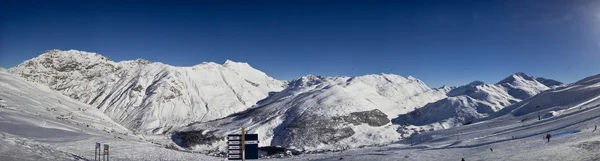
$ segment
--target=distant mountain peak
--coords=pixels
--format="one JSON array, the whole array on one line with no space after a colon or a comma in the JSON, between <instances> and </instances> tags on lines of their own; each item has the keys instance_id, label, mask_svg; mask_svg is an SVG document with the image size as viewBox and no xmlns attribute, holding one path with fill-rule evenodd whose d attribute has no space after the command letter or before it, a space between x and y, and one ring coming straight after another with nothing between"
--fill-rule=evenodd
<instances>
[{"instance_id":1,"label":"distant mountain peak","mask_svg":"<svg viewBox=\"0 0 600 161\"><path fill-rule=\"evenodd\" d=\"M409 75L407 78L407 79L412 80L418 80L418 79L414 77Z\"/></svg>"},{"instance_id":2,"label":"distant mountain peak","mask_svg":"<svg viewBox=\"0 0 600 161\"><path fill-rule=\"evenodd\" d=\"M524 77L529 77L523 72L518 72L516 73L512 75L514 75Z\"/></svg>"},{"instance_id":3,"label":"distant mountain peak","mask_svg":"<svg viewBox=\"0 0 600 161\"><path fill-rule=\"evenodd\" d=\"M522 72L518 72L502 80L495 84L510 84L514 83L518 81L535 81L544 85L548 87L556 86L558 85L562 85L563 83L558 81L541 77L530 76Z\"/></svg>"},{"instance_id":4,"label":"distant mountain peak","mask_svg":"<svg viewBox=\"0 0 600 161\"><path fill-rule=\"evenodd\" d=\"M250 67L250 65L248 63L244 62L238 62L228 59L222 64L222 65L226 67L232 67L237 66Z\"/></svg>"},{"instance_id":5,"label":"distant mountain peak","mask_svg":"<svg viewBox=\"0 0 600 161\"><path fill-rule=\"evenodd\" d=\"M94 52L90 52L72 49L67 50L55 49L50 49L52 50L47 50L40 55L41 57L46 56L52 56L56 57L63 56L70 56L89 57L102 57L107 58L104 56Z\"/></svg>"},{"instance_id":6,"label":"distant mountain peak","mask_svg":"<svg viewBox=\"0 0 600 161\"><path fill-rule=\"evenodd\" d=\"M310 86L323 82L324 77L320 76L317 76L310 74L309 75L303 76L297 79L293 80L289 83L289 86L296 87Z\"/></svg>"},{"instance_id":7,"label":"distant mountain peak","mask_svg":"<svg viewBox=\"0 0 600 161\"><path fill-rule=\"evenodd\" d=\"M143 58L138 58L136 61L136 63L141 64L150 64L153 63L148 60L142 59Z\"/></svg>"},{"instance_id":8,"label":"distant mountain peak","mask_svg":"<svg viewBox=\"0 0 600 161\"><path fill-rule=\"evenodd\" d=\"M236 62L229 59L226 59L224 63L222 64L227 64L236 63Z\"/></svg>"},{"instance_id":9,"label":"distant mountain peak","mask_svg":"<svg viewBox=\"0 0 600 161\"><path fill-rule=\"evenodd\" d=\"M468 85L472 86L476 86L486 84L482 81L475 80L477 81L474 81L468 84Z\"/></svg>"},{"instance_id":10,"label":"distant mountain peak","mask_svg":"<svg viewBox=\"0 0 600 161\"><path fill-rule=\"evenodd\" d=\"M529 76L526 74L522 72L519 72L515 73L502 80L495 84L508 84L516 82L514 81L523 80L535 80L534 78Z\"/></svg>"}]
</instances>

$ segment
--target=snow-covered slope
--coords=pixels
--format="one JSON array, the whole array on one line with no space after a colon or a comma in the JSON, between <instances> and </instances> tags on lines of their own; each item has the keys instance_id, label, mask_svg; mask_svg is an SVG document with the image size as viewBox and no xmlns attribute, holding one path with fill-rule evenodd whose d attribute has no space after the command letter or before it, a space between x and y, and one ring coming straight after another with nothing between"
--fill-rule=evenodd
<instances>
[{"instance_id":1,"label":"snow-covered slope","mask_svg":"<svg viewBox=\"0 0 600 161\"><path fill-rule=\"evenodd\" d=\"M409 124L417 127L410 127L416 131L444 129L471 123L477 119L484 118L500 110L505 107L526 99L550 88L562 84L560 82L544 78L530 77L523 73L516 73L504 79L496 84L485 84L479 81L473 82L467 85L454 88L447 93L448 97L433 103L428 104L423 107L409 113L401 115L392 121L395 123L402 124Z\"/></svg>"},{"instance_id":2,"label":"snow-covered slope","mask_svg":"<svg viewBox=\"0 0 600 161\"><path fill-rule=\"evenodd\" d=\"M181 145L194 147L198 150L216 150L225 151L225 141L219 138L231 133L239 133L240 127L246 127L249 133L259 134L260 146L280 146L301 151L336 150L361 146L387 144L401 137L396 131L397 126L390 123L390 119L431 102L444 98L447 91L440 89L431 89L418 79L411 77L405 78L400 76L388 74L380 74L355 77L322 77L309 75L290 82L288 88L261 101L254 108L220 119L204 123L193 124L188 127L181 129L181 133L175 135L175 141Z\"/></svg>"},{"instance_id":3,"label":"snow-covered slope","mask_svg":"<svg viewBox=\"0 0 600 161\"><path fill-rule=\"evenodd\" d=\"M542 119L556 116L569 111L578 110L587 106L595 106L600 105L600 74L585 78L572 84L571 84L548 90L533 97L508 107L497 113L494 115L500 116L509 113L515 116L532 115L528 118L537 119L537 111L540 110ZM535 107L539 106L539 108Z\"/></svg>"},{"instance_id":4,"label":"snow-covered slope","mask_svg":"<svg viewBox=\"0 0 600 161\"><path fill-rule=\"evenodd\" d=\"M167 132L172 128L198 121L203 122L223 117L236 112L242 111L268 96L269 92L279 91L285 88L285 83L267 76L266 74L253 68L246 63L227 61L223 64L209 63L204 63L190 67L176 67L156 62L153 63L142 59L131 61L114 62L99 54L73 50L64 51L60 50L50 50L37 57L26 61L10 69L9 72L25 78L29 81L45 84L65 95L98 108L114 120L126 127L136 131L160 133Z\"/></svg>"},{"instance_id":5,"label":"snow-covered slope","mask_svg":"<svg viewBox=\"0 0 600 161\"><path fill-rule=\"evenodd\" d=\"M0 70L0 156L1 160L61 160L74 159L74 157L68 153L49 145L32 140L34 138L50 138L73 137L82 133L108 136L113 135L133 135L129 130L114 122L110 118L100 111L88 105L64 96L60 93L52 90L45 85L28 82L22 78L15 76Z\"/></svg>"},{"instance_id":6,"label":"snow-covered slope","mask_svg":"<svg viewBox=\"0 0 600 161\"><path fill-rule=\"evenodd\" d=\"M600 75L595 75L571 84L548 90L507 107L487 118L475 123L463 126L421 133L389 146L354 149L342 152L316 155L305 155L293 158L283 158L278 160L345 160L354 161L371 160L386 161L409 160L465 160L512 160L517 161L526 160L579 161L583 160L590 161L600 160L600 155L597 150L600 146L600 130L594 127L600 125ZM541 120L537 120L537 108L538 104L542 116ZM552 134L550 141L543 139L546 134Z\"/></svg>"},{"instance_id":7,"label":"snow-covered slope","mask_svg":"<svg viewBox=\"0 0 600 161\"><path fill-rule=\"evenodd\" d=\"M28 82L19 77L10 74L5 72L0 72L0 117L4 120L19 120L29 115L30 120L21 120L23 124L28 124L50 128L58 128L70 131L78 131L77 126L72 129L65 129L61 124L77 125L85 127L107 132L129 133L130 131L112 120L99 110L60 94L44 85ZM19 125L2 125L0 129L7 128L14 128Z\"/></svg>"},{"instance_id":8,"label":"snow-covered slope","mask_svg":"<svg viewBox=\"0 0 600 161\"><path fill-rule=\"evenodd\" d=\"M203 160L210 161L226 159L194 154L167 149L163 146L147 143L144 139L153 140L154 136L143 135L137 135L113 121L101 111L86 104L65 96L58 92L54 91L45 85L29 82L20 77L0 71L0 161L48 160L94 160L94 144L98 142L111 145L111 160Z\"/></svg>"}]
</instances>

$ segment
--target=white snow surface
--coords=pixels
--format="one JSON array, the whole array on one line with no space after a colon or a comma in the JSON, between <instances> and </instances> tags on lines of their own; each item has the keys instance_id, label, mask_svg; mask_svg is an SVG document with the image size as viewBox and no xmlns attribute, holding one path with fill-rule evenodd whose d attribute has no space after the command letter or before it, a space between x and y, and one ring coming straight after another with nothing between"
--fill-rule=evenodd
<instances>
[{"instance_id":1,"label":"white snow surface","mask_svg":"<svg viewBox=\"0 0 600 161\"><path fill-rule=\"evenodd\" d=\"M66 131L77 131L77 128L73 129L66 128L56 124L73 124L103 131L112 131L120 133L128 133L130 131L112 120L100 111L88 105L66 97L44 85L28 82L19 77L10 74L5 72L0 72L0 103L3 111L0 115L1 119L18 119L22 115L31 115L33 119L27 120L19 120L23 123L34 125L41 125L47 128L59 128ZM10 128L10 126L2 126L1 128Z\"/></svg>"},{"instance_id":2,"label":"white snow surface","mask_svg":"<svg viewBox=\"0 0 600 161\"><path fill-rule=\"evenodd\" d=\"M448 97L420 108L407 114L401 115L392 121L399 124L407 124L414 125L409 128L413 130L407 133L416 132L422 132L449 128L474 122L478 119L484 118L504 108L520 101L531 97L541 92L548 90L561 84L560 82L548 79L529 76L520 72L512 75L495 84L485 84L479 81L475 81L469 84L451 89L448 93Z\"/></svg>"},{"instance_id":3,"label":"white snow surface","mask_svg":"<svg viewBox=\"0 0 600 161\"><path fill-rule=\"evenodd\" d=\"M246 127L249 133L259 134L259 146L280 146L301 151L338 150L362 146L388 144L400 138L400 134L396 131L397 125L389 124L389 119L395 118L399 114L407 113L430 102L436 101L445 97L446 89L431 89L421 81L412 77L405 78L397 75L387 74L379 74L354 77L324 77L309 75L290 82L288 88L261 101L254 107L246 111L234 114L225 118L203 123L196 123L179 131L202 131L207 134L218 136L225 136L232 133L239 133L240 127ZM384 114L383 119L387 120L387 124L371 126L364 123L354 124L338 120L355 112L363 112L372 110L379 110ZM196 150L204 151L209 150L215 150L226 151L225 141L219 141L210 145L204 146L195 146ZM333 141L338 135L349 135L340 140ZM314 137L303 137L309 132L313 133ZM318 127L311 128L307 123Z\"/></svg>"},{"instance_id":4,"label":"white snow surface","mask_svg":"<svg viewBox=\"0 0 600 161\"><path fill-rule=\"evenodd\" d=\"M230 114L242 111L252 106L258 101L267 97L270 92L280 91L285 88L285 82L274 79L245 63L235 62L228 60L223 64L219 64L207 62L190 67L176 67L156 62L151 62L141 59L129 61L114 62L100 54L74 50L50 50L37 57L26 61L8 70L11 73L25 78L29 81L45 84L65 95L98 108L118 123L134 131L157 133L167 133L174 127L182 126L194 122L202 122L224 117Z\"/></svg>"},{"instance_id":5,"label":"white snow surface","mask_svg":"<svg viewBox=\"0 0 600 161\"><path fill-rule=\"evenodd\" d=\"M595 130L593 126L600 126L600 75L595 75L574 83L556 89L545 91L533 97L526 99L522 102L507 107L485 120L471 124L448 129L444 129L413 135L411 139L404 139L388 146L353 149L340 152L319 154L305 154L288 158L274 159L284 161L298 161L302 160L321 161L337 160L352 161L374 160L385 161L424 160L428 161L447 160L460 160L464 158L466 161L477 160L501 160L520 161L525 160L538 161L593 161L600 160L600 154L598 150L600 146L600 130ZM538 120L535 106L540 105L542 114L548 112L556 115ZM544 137L548 133L554 135L548 143ZM555 134L577 130L579 131L558 136Z\"/></svg>"},{"instance_id":6,"label":"white snow surface","mask_svg":"<svg viewBox=\"0 0 600 161\"><path fill-rule=\"evenodd\" d=\"M40 160L93 160L95 141L111 145L111 160L204 160L209 161L225 159L167 149L162 145L153 144L146 142L145 138L154 138L150 136L136 135L113 121L101 111L88 105L72 99L52 90L45 85L28 82L22 78L0 71L0 160L5 161ZM154 142L153 139L147 139Z\"/></svg>"}]
</instances>

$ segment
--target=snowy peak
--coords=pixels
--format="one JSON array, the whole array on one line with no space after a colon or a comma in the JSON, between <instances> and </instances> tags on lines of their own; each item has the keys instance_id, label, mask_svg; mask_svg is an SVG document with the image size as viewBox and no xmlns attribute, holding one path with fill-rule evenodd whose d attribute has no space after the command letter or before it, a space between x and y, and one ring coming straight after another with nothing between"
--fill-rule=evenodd
<instances>
[{"instance_id":1,"label":"snowy peak","mask_svg":"<svg viewBox=\"0 0 600 161\"><path fill-rule=\"evenodd\" d=\"M248 63L244 62L237 62L227 59L222 65L226 67L242 66L243 67L251 67Z\"/></svg>"},{"instance_id":2,"label":"snowy peak","mask_svg":"<svg viewBox=\"0 0 600 161\"><path fill-rule=\"evenodd\" d=\"M532 77L529 77L529 76L522 72L518 72L514 74L513 74L506 78L502 80L495 84L508 84L513 83L517 81L528 80L528 81L532 81L536 80Z\"/></svg>"},{"instance_id":3,"label":"snowy peak","mask_svg":"<svg viewBox=\"0 0 600 161\"><path fill-rule=\"evenodd\" d=\"M542 114L542 119L576 111L592 107L597 108L600 103L599 98L600 100L600 74L585 78L574 83L558 87L539 94L533 97L510 106L495 114L498 116L504 115L509 113L515 116L531 115L528 118L536 118L539 110ZM593 113L593 111L579 111L583 113ZM537 105L542 108L536 109Z\"/></svg>"},{"instance_id":4,"label":"snowy peak","mask_svg":"<svg viewBox=\"0 0 600 161\"><path fill-rule=\"evenodd\" d=\"M192 122L207 121L224 117L230 114L244 110L253 105L258 101L267 97L269 93L279 91L286 87L284 82L274 79L245 63L234 62L229 60L223 64L211 63L204 63L190 67L177 67L157 62L152 62L142 59L123 61L116 63L105 57L95 53L73 50L64 51L60 50L49 50L39 56L10 69L9 72L22 77L30 81L47 85L65 95L101 110L106 114L129 129L157 133L168 132L171 128L188 124Z\"/></svg>"},{"instance_id":5,"label":"snowy peak","mask_svg":"<svg viewBox=\"0 0 600 161\"><path fill-rule=\"evenodd\" d=\"M412 76L408 76L407 79L410 80L420 81L420 80Z\"/></svg>"},{"instance_id":6,"label":"snowy peak","mask_svg":"<svg viewBox=\"0 0 600 161\"><path fill-rule=\"evenodd\" d=\"M113 72L117 70L115 66L116 64L109 59L96 53L87 52L75 50L68 50L66 51L54 49L55 50L48 50L39 56L24 62L8 70L9 72L25 78L30 81L46 84L55 89L61 89L75 84L68 83L63 82L82 81L89 81L98 78L107 73Z\"/></svg>"},{"instance_id":7,"label":"snowy peak","mask_svg":"<svg viewBox=\"0 0 600 161\"><path fill-rule=\"evenodd\" d=\"M325 78L321 76L309 75L307 75L294 80L292 80L289 84L288 83L289 87L297 88L311 86L318 84L323 82Z\"/></svg>"},{"instance_id":8,"label":"snowy peak","mask_svg":"<svg viewBox=\"0 0 600 161\"><path fill-rule=\"evenodd\" d=\"M141 64L145 64L143 65L147 64L150 64L151 62L147 60L140 58L139 57L136 61L136 63Z\"/></svg>"},{"instance_id":9,"label":"snowy peak","mask_svg":"<svg viewBox=\"0 0 600 161\"><path fill-rule=\"evenodd\" d=\"M92 65L101 63L110 64L115 64L110 59L101 55L96 53L74 50L62 50L55 49L46 51L39 56L32 59L26 61L16 66L18 67L22 66L29 67L33 66L38 67L53 68L59 71L78 69L86 68Z\"/></svg>"},{"instance_id":10,"label":"snowy peak","mask_svg":"<svg viewBox=\"0 0 600 161\"><path fill-rule=\"evenodd\" d=\"M526 75L525 73L520 72L512 75L495 84L485 84L480 81L475 81L463 86L451 88L447 95L448 97L432 103L430 103L407 114L400 115L392 121L399 124L409 124L414 125L423 130L433 130L449 128L472 123L474 120L486 117L506 107L523 100L531 97L551 88L547 85L563 84L553 80L542 78L538 78Z\"/></svg>"},{"instance_id":11,"label":"snowy peak","mask_svg":"<svg viewBox=\"0 0 600 161\"><path fill-rule=\"evenodd\" d=\"M88 62L92 63L107 62L112 62L110 59L104 56L97 53L76 50L70 49L72 50L66 50L52 49L54 50L50 50L46 51L36 58L33 59L36 60L42 60L39 62L43 62L43 60L50 61L49 63L52 63L51 59L52 60L58 60L60 64L60 60L70 60L80 62Z\"/></svg>"},{"instance_id":12,"label":"snowy peak","mask_svg":"<svg viewBox=\"0 0 600 161\"><path fill-rule=\"evenodd\" d=\"M522 72L518 72L502 80L495 84L513 84L516 82L531 81L535 81L540 83L548 87L550 87L560 85L564 83L558 81L541 77L529 76Z\"/></svg>"},{"instance_id":13,"label":"snowy peak","mask_svg":"<svg viewBox=\"0 0 600 161\"><path fill-rule=\"evenodd\" d=\"M486 84L484 82L480 81L474 81L470 83L469 82L468 86L476 86Z\"/></svg>"}]
</instances>

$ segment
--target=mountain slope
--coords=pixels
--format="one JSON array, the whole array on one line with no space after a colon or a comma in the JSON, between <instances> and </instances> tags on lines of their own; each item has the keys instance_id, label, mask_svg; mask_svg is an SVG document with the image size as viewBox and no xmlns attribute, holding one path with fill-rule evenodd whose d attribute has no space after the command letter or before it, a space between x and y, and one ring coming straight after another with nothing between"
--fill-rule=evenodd
<instances>
[{"instance_id":1,"label":"mountain slope","mask_svg":"<svg viewBox=\"0 0 600 161\"><path fill-rule=\"evenodd\" d=\"M353 149L342 152L314 155L302 155L303 160L340 160L360 161L369 160L386 161L409 160L512 160L516 161L529 160L554 160L558 161L569 160L577 161L584 160L600 160L600 155L597 150L600 146L600 136L595 126L600 125L600 75L595 75L571 84L548 90L520 102L504 108L491 116L472 124L446 129L430 131L411 136L412 139L406 139L384 147L370 147L358 149ZM551 133L551 138L549 142L542 138ZM537 109L542 115L542 120L537 119ZM299 160L295 157L281 160ZM534 108L539 104L540 108Z\"/></svg>"},{"instance_id":2,"label":"mountain slope","mask_svg":"<svg viewBox=\"0 0 600 161\"><path fill-rule=\"evenodd\" d=\"M454 127L466 124L472 123L474 120L487 117L503 108L531 97L551 88L537 80L542 81L549 85L555 86L561 84L560 82L543 78L530 77L523 73L516 73L504 79L496 84L487 84L477 81L464 86L457 87L448 92L448 97L433 103L428 104L423 107L409 113L401 115L392 121L399 124L409 124L417 127L411 127L422 130L434 130Z\"/></svg>"},{"instance_id":3,"label":"mountain slope","mask_svg":"<svg viewBox=\"0 0 600 161\"><path fill-rule=\"evenodd\" d=\"M537 118L537 111L541 111L542 118L547 118L556 116L568 112L580 110L587 107L594 107L600 105L600 74L585 78L572 84L551 89L528 99L508 107L500 111L495 115L499 116L509 114L516 116L529 116L529 118ZM535 107L539 105L539 109Z\"/></svg>"},{"instance_id":4,"label":"mountain slope","mask_svg":"<svg viewBox=\"0 0 600 161\"><path fill-rule=\"evenodd\" d=\"M29 82L20 77L0 71L0 160L5 161L44 160L94 160L94 146L96 142L110 144L111 150L110 160L201 160L212 161L225 159L167 149L165 147L144 141L160 141L161 136L138 135L113 121L101 111L88 105L63 95L42 84Z\"/></svg>"},{"instance_id":5,"label":"mountain slope","mask_svg":"<svg viewBox=\"0 0 600 161\"><path fill-rule=\"evenodd\" d=\"M69 131L79 131L82 127L95 129L100 133L109 133L113 132L124 133L131 133L128 129L116 123L100 111L87 105L62 95L41 84L31 83L5 72L0 72L0 121L1 125L0 130L5 131L12 128L18 128L22 125L40 126L51 129L54 128ZM19 122L17 125L10 122Z\"/></svg>"},{"instance_id":6,"label":"mountain slope","mask_svg":"<svg viewBox=\"0 0 600 161\"><path fill-rule=\"evenodd\" d=\"M285 88L285 83L274 79L244 63L233 62L228 60L224 64L204 63L190 67L176 67L160 63L140 59L133 61L114 62L107 58L98 54L73 50L64 51L58 50L50 50L35 58L26 61L8 70L14 74L23 77L29 81L45 84L67 96L94 106L127 128L137 131L159 133L167 132L173 128L193 122L214 120L245 109L253 105L259 100L266 98L270 92L279 91Z\"/></svg>"},{"instance_id":7,"label":"mountain slope","mask_svg":"<svg viewBox=\"0 0 600 161\"><path fill-rule=\"evenodd\" d=\"M400 136L396 131L397 125L392 125L389 120L399 114L408 112L427 103L435 101L445 97L446 91L441 89L431 89L418 79L411 77L405 78L400 76L387 74L353 77L321 77L309 75L290 82L288 88L262 101L254 108L220 119L204 123L197 123L181 129L175 140L183 146L194 147L198 150L216 150L225 151L225 140L216 139L231 133L239 133L240 127L246 127L249 133L259 133L260 146L280 146L301 151L337 150L354 147L369 145L389 144L392 140L397 140Z\"/></svg>"}]
</instances>

